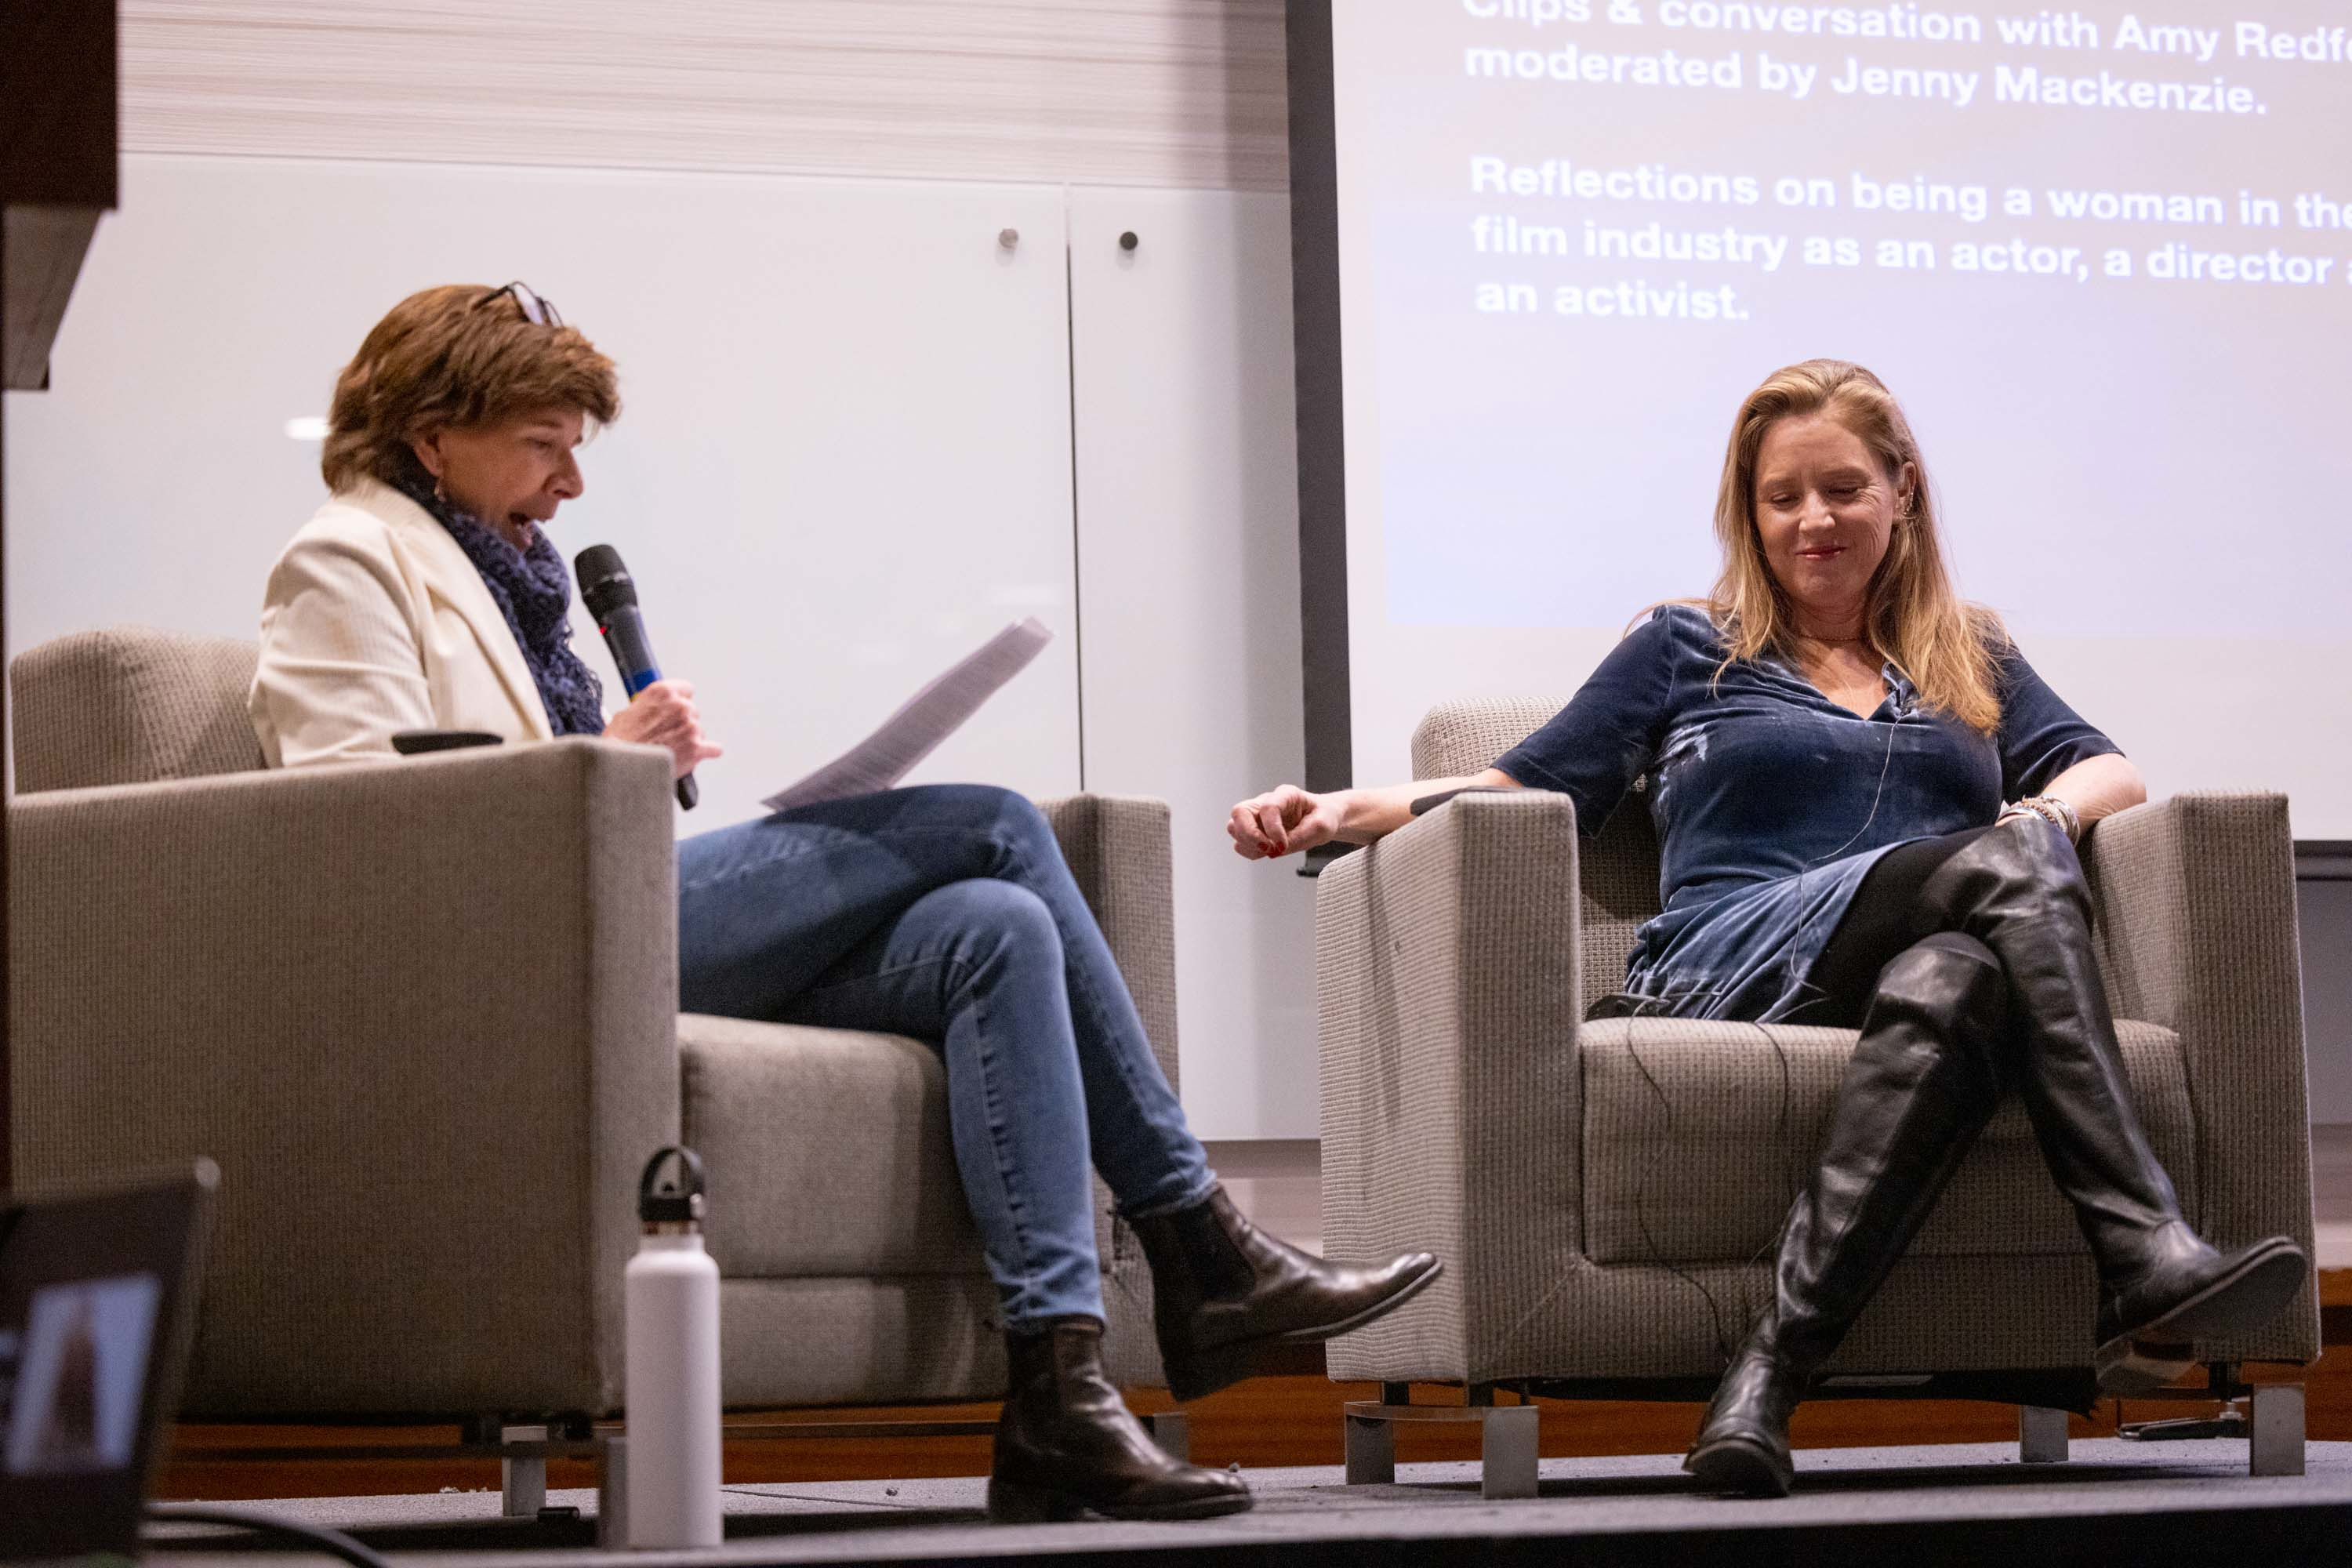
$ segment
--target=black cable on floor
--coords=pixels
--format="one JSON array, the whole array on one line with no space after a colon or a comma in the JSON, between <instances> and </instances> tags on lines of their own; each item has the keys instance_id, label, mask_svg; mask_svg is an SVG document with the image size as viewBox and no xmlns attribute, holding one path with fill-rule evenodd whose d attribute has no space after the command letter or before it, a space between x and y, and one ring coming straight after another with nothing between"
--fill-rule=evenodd
<instances>
[{"instance_id":1,"label":"black cable on floor","mask_svg":"<svg viewBox=\"0 0 2352 1568\"><path fill-rule=\"evenodd\" d=\"M155 1502L148 1505L147 1515L152 1522L212 1524L288 1536L360 1568L391 1568L386 1559L347 1534L328 1529L301 1524L258 1510L205 1503Z\"/></svg>"}]
</instances>

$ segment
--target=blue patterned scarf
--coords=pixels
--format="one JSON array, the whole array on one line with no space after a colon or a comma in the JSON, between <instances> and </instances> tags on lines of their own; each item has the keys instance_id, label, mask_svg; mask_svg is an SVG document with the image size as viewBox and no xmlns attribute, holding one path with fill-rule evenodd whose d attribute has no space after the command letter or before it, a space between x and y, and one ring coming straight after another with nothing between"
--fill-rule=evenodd
<instances>
[{"instance_id":1,"label":"blue patterned scarf","mask_svg":"<svg viewBox=\"0 0 2352 1568\"><path fill-rule=\"evenodd\" d=\"M401 466L396 487L432 515L459 544L477 569L513 635L544 704L555 735L599 735L604 731L601 681L572 649L569 615L572 584L565 563L543 531L535 528L530 550L520 551L472 514L440 495L422 464L410 456Z\"/></svg>"}]
</instances>

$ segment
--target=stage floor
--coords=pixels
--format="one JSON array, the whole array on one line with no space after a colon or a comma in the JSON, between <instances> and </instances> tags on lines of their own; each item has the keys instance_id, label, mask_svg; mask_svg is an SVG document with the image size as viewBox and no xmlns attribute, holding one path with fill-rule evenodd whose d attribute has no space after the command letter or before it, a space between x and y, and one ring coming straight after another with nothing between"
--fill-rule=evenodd
<instances>
[{"instance_id":1,"label":"stage floor","mask_svg":"<svg viewBox=\"0 0 2352 1568\"><path fill-rule=\"evenodd\" d=\"M1179 1524L1083 1523L992 1528L980 1517L984 1482L976 1479L761 1485L728 1489L729 1542L710 1552L661 1554L661 1562L762 1564L1051 1560L1059 1564L1139 1559L1284 1564L1538 1562L1694 1564L1994 1562L2005 1568L2038 1562L2340 1563L2352 1560L2352 1443L2310 1443L2304 1478L2249 1478L2244 1442L2139 1443L2078 1439L2066 1464L2026 1467L2011 1444L1800 1451L1797 1494L1768 1503L1694 1496L1672 1456L1545 1459L1538 1499L1488 1503L1469 1464L1400 1465L1397 1485L1347 1489L1335 1468L1253 1470L1257 1509L1229 1519ZM309 1500L248 1506L351 1531L417 1568L582 1568L613 1560L593 1547L593 1491L551 1493L583 1516L571 1522L499 1521L497 1493ZM163 1568L282 1568L295 1553L257 1550L254 1536L160 1530L145 1560Z\"/></svg>"}]
</instances>

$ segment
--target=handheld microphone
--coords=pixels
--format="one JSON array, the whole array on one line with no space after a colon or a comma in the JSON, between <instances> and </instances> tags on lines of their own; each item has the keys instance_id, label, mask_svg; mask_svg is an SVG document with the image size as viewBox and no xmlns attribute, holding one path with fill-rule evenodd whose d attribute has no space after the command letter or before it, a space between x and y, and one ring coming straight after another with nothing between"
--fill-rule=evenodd
<instances>
[{"instance_id":1,"label":"handheld microphone","mask_svg":"<svg viewBox=\"0 0 2352 1568\"><path fill-rule=\"evenodd\" d=\"M632 698L662 678L645 630L635 585L615 549L601 544L589 547L576 556L574 565L583 604L592 614L617 665L624 688ZM691 772L675 781L675 793L681 808L693 809L698 799L698 789Z\"/></svg>"}]
</instances>

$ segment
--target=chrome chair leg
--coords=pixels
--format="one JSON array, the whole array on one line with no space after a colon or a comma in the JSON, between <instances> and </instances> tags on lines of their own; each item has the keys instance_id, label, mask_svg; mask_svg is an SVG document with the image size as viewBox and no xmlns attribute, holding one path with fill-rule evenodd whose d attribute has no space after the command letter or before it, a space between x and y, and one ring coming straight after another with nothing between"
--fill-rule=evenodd
<instances>
[{"instance_id":1,"label":"chrome chair leg","mask_svg":"<svg viewBox=\"0 0 2352 1568\"><path fill-rule=\"evenodd\" d=\"M2301 1476L2305 1474L2305 1401L2303 1384L2257 1384L2251 1391L2250 1474L2256 1476Z\"/></svg>"},{"instance_id":2,"label":"chrome chair leg","mask_svg":"<svg viewBox=\"0 0 2352 1568\"><path fill-rule=\"evenodd\" d=\"M2050 1464L2065 1462L2069 1457L2069 1438L2066 1411L2027 1405L2020 1407L2020 1459L2025 1464Z\"/></svg>"}]
</instances>

